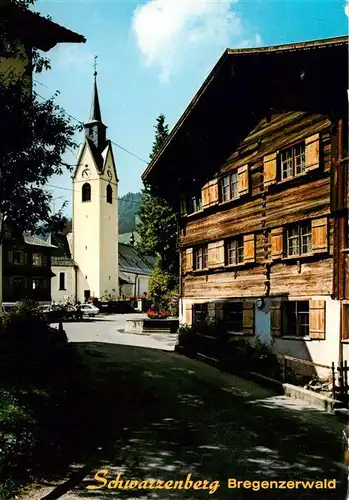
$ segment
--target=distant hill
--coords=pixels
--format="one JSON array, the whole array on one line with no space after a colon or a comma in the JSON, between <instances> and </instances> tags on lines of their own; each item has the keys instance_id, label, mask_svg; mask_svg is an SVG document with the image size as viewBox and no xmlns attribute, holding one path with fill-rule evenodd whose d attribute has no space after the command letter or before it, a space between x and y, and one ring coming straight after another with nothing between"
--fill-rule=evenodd
<instances>
[{"instance_id":1,"label":"distant hill","mask_svg":"<svg viewBox=\"0 0 349 500\"><path fill-rule=\"evenodd\" d=\"M135 231L136 227L135 215L138 210L140 201L142 196L141 193L128 193L123 196L119 198L119 234L128 233Z\"/></svg>"}]
</instances>

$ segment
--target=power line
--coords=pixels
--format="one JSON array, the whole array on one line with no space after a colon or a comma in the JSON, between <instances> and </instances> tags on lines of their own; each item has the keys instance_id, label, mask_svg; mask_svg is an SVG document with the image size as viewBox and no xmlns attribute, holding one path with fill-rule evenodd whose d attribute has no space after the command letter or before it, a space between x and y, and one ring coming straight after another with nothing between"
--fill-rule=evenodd
<instances>
[{"instance_id":1,"label":"power line","mask_svg":"<svg viewBox=\"0 0 349 500\"><path fill-rule=\"evenodd\" d=\"M62 186L52 185L50 184L46 184L46 186L58 189L60 189L72 192L80 192L71 188L67 188ZM119 198L112 198L125 203L131 203L136 205L140 205L142 203L130 200L125 200L121 198L117 197ZM106 196L101 196L101 198L106 198Z\"/></svg>"},{"instance_id":2,"label":"power line","mask_svg":"<svg viewBox=\"0 0 349 500\"><path fill-rule=\"evenodd\" d=\"M120 149L126 152L140 161L144 163L148 164L149 162L140 157L126 148L124 147L112 140L110 140L111 143ZM84 125L84 122L83 122L67 112L64 108L60 106L64 113L65 114L70 118L74 120L81 125ZM46 102L50 99L45 98L36 92L35 93L35 94ZM46 85L42 84L36 80L34 81L36 82L44 86Z\"/></svg>"}]
</instances>

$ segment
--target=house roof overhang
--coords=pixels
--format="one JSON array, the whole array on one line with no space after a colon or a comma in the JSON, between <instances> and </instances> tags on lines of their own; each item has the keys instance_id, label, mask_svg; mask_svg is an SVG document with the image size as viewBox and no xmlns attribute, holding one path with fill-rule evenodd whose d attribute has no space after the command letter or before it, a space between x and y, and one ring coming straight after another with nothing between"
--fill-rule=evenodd
<instances>
[{"instance_id":1,"label":"house roof overhang","mask_svg":"<svg viewBox=\"0 0 349 500\"><path fill-rule=\"evenodd\" d=\"M62 26L27 9L20 8L12 4L5 2L0 8L0 15L2 19L6 24L6 29L13 39L19 39L32 47L35 47L43 51L47 51L51 49L58 43L68 42L71 43L85 43L87 38Z\"/></svg>"},{"instance_id":2,"label":"house roof overhang","mask_svg":"<svg viewBox=\"0 0 349 500\"><path fill-rule=\"evenodd\" d=\"M340 110L347 111L348 66L348 36L343 36L322 40L250 49L227 49L223 54L176 124L161 149L148 165L142 175L143 182L149 184L170 199L189 183L200 185L217 171L235 149L238 144L261 119L270 116L272 111L294 110L333 114Z\"/></svg>"}]
</instances>

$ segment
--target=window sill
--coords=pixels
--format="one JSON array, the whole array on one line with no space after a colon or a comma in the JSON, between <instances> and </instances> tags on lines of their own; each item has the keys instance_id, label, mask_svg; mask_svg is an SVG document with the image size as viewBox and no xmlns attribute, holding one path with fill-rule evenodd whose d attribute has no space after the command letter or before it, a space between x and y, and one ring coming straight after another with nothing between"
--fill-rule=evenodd
<instances>
[{"instance_id":1,"label":"window sill","mask_svg":"<svg viewBox=\"0 0 349 500\"><path fill-rule=\"evenodd\" d=\"M315 252L311 252L298 255L272 258L272 262L278 261L281 262L286 261L291 261L304 260L325 254L329 254L328 250L322 250L324 251Z\"/></svg>"},{"instance_id":2,"label":"window sill","mask_svg":"<svg viewBox=\"0 0 349 500\"><path fill-rule=\"evenodd\" d=\"M228 270L236 270L241 269L247 266L247 263L243 262L242 263L236 264L229 264L224 266L225 269Z\"/></svg>"},{"instance_id":3,"label":"window sill","mask_svg":"<svg viewBox=\"0 0 349 500\"><path fill-rule=\"evenodd\" d=\"M236 336L242 336L246 335L242 332L229 331L225 332L229 335Z\"/></svg>"},{"instance_id":4,"label":"window sill","mask_svg":"<svg viewBox=\"0 0 349 500\"><path fill-rule=\"evenodd\" d=\"M308 336L301 337L303 336L293 336L291 335L289 336L285 335L287 336L282 336L279 338L287 340L310 341L315 340L310 337ZM319 339L314 339L317 340Z\"/></svg>"},{"instance_id":5,"label":"window sill","mask_svg":"<svg viewBox=\"0 0 349 500\"><path fill-rule=\"evenodd\" d=\"M190 218L199 214L203 213L205 211L202 209L200 210L199 210L195 212L193 212L189 214L183 214L182 217Z\"/></svg>"},{"instance_id":6,"label":"window sill","mask_svg":"<svg viewBox=\"0 0 349 500\"><path fill-rule=\"evenodd\" d=\"M237 198L233 198L228 200L222 201L217 204L220 206L224 206L234 202L240 199L240 197L235 197Z\"/></svg>"},{"instance_id":7,"label":"window sill","mask_svg":"<svg viewBox=\"0 0 349 500\"><path fill-rule=\"evenodd\" d=\"M67 291L67 289L63 288L59 288L58 291Z\"/></svg>"},{"instance_id":8,"label":"window sill","mask_svg":"<svg viewBox=\"0 0 349 500\"><path fill-rule=\"evenodd\" d=\"M307 175L308 175L309 172L306 170L307 171L303 172L302 173L295 176L289 177L286 179L281 180L276 183L276 185L281 185L291 181L293 181L297 179L301 178Z\"/></svg>"}]
</instances>

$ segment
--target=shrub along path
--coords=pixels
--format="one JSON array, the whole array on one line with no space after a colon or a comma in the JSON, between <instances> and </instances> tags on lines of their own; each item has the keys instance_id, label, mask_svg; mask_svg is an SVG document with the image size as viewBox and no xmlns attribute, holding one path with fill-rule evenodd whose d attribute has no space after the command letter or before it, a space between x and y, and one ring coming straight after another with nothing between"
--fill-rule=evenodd
<instances>
[{"instance_id":1,"label":"shrub along path","mask_svg":"<svg viewBox=\"0 0 349 500\"><path fill-rule=\"evenodd\" d=\"M98 498L143 499L155 498L160 500L206 498L244 500L253 496L259 499L344 499L346 473L342 464L341 427L334 417L304 406L299 406L251 382L223 373L207 365L172 353L144 348L97 343L75 344L75 349L81 354L88 370L85 377L88 387L80 415L80 424L74 416L75 426L71 427L67 418L61 431L71 440L71 453L57 465L57 476L55 480L42 479L37 490L30 489L21 499L29 500L62 498L69 500ZM149 490L135 491L105 488L92 491L86 487L97 484L93 479L97 469L107 469L111 480L119 471L123 479L140 479L153 478L165 481L185 479L190 472L194 480L219 481L220 487L211 495L208 490ZM228 478L251 480L312 480L337 479L337 488L328 490L274 489L254 492L250 489L227 489Z\"/></svg>"}]
</instances>

